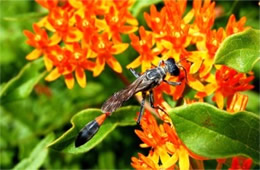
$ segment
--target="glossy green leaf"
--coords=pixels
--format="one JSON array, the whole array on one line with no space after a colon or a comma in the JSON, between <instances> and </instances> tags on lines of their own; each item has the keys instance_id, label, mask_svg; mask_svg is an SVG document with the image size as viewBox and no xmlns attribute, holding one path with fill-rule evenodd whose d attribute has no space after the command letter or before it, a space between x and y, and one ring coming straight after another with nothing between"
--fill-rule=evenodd
<instances>
[{"instance_id":1,"label":"glossy green leaf","mask_svg":"<svg viewBox=\"0 0 260 170\"><path fill-rule=\"evenodd\" d=\"M59 138L49 145L49 147L55 150L71 153L80 153L87 152L98 144L111 132L118 126L124 126L135 125L136 123L134 119L134 118L139 110L139 106L126 106L128 107L123 107L114 112L112 116L108 118L107 119L100 128L97 134L89 141L85 144L77 148L75 148L74 143L77 136L79 132L86 124L94 119L101 114L101 110L99 109L87 109L82 111L78 113L71 119L72 127Z\"/></svg>"},{"instance_id":2,"label":"glossy green leaf","mask_svg":"<svg viewBox=\"0 0 260 170\"><path fill-rule=\"evenodd\" d=\"M237 34L232 35L224 40L216 53L215 60L215 64L221 64L226 65L235 69L240 72L249 72L253 67L256 62L260 60L260 30L250 29L249 29L245 31Z\"/></svg>"},{"instance_id":3,"label":"glossy green leaf","mask_svg":"<svg viewBox=\"0 0 260 170\"><path fill-rule=\"evenodd\" d=\"M14 167L15 170L36 169L38 169L43 163L48 153L48 150L47 145L51 142L52 142L54 138L54 134L50 134L44 138L33 150L29 157L24 159Z\"/></svg>"},{"instance_id":4,"label":"glossy green leaf","mask_svg":"<svg viewBox=\"0 0 260 170\"><path fill-rule=\"evenodd\" d=\"M260 152L259 137L260 130L259 127L260 117L252 113L244 111L233 114L227 113L226 111L220 110L213 106L208 104L202 103L196 103L189 105L175 108L170 111L170 115L175 126L177 131L178 135L187 147L192 151L197 154L211 159L231 157L237 155L243 155L251 158L257 163L259 163Z\"/></svg>"},{"instance_id":5,"label":"glossy green leaf","mask_svg":"<svg viewBox=\"0 0 260 170\"><path fill-rule=\"evenodd\" d=\"M34 61L27 64L20 72L17 76L12 79L1 88L0 91L1 102L3 103L12 101L25 98L30 94L33 89L33 88L44 76L46 72L44 70L43 72L44 66L42 59L38 60Z\"/></svg>"}]
</instances>

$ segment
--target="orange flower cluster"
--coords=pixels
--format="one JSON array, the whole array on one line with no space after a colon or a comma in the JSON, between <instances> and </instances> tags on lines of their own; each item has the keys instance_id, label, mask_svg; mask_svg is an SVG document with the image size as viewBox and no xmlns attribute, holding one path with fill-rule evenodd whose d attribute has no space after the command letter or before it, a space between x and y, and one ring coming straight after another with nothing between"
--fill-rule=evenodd
<instances>
[{"instance_id":1,"label":"orange flower cluster","mask_svg":"<svg viewBox=\"0 0 260 170\"><path fill-rule=\"evenodd\" d=\"M190 164L189 161L189 156L199 160L203 158L190 152L178 137L174 128L169 118L168 119L169 123L165 123L158 125L154 117L148 112L146 112L143 117L141 121L141 126L143 131L139 130L135 130L135 132L138 136L144 143L140 145L143 148L147 148L151 147L148 156L144 156L143 154L139 153L138 155L139 159L132 157L132 161L131 165L137 169L173 169L179 167L179 169L189 169Z\"/></svg>"},{"instance_id":2,"label":"orange flower cluster","mask_svg":"<svg viewBox=\"0 0 260 170\"><path fill-rule=\"evenodd\" d=\"M225 98L227 98L227 102L226 109L232 113L246 109L248 97L237 92L248 90L254 87L249 84L255 77L251 74L239 73L233 69L223 66L214 66L215 54L223 40L233 34L243 31L248 28L244 26L246 20L245 16L237 22L234 15L231 15L227 24L226 29L222 28L215 30L211 29L214 23L215 17L215 3L208 0L203 1L199 0L193 1L193 8L183 16L186 8L187 1L183 0L176 0L170 1L164 0L165 5L159 12L153 4L150 9L150 14L145 13L144 17L151 31L145 30L143 26L139 28L139 37L130 33L131 44L140 55L126 67L131 68L135 68L141 65L143 71L155 65L157 65L160 59L165 59L172 57L185 68L178 77L168 77L169 81L181 82L181 85L174 87L164 83L154 89L155 105L163 106L167 111L170 107L163 98L162 92L172 96L175 101L182 97L186 84L196 91L195 99L186 99L183 101L187 104L199 101L201 103L206 96L213 95L213 99L219 108L223 109ZM138 154L138 158L132 157L132 166L137 169L189 169L189 156L198 160L202 158L193 154L183 145L178 137L170 120L166 118L171 125L170 127L166 122L159 126L150 114L146 114L141 124L143 131L136 130L136 133L144 143L140 147L152 147L148 155Z\"/></svg>"},{"instance_id":3,"label":"orange flower cluster","mask_svg":"<svg viewBox=\"0 0 260 170\"><path fill-rule=\"evenodd\" d=\"M148 26L152 31L145 30L143 26L139 28L139 37L134 34L130 34L131 44L135 50L139 53L139 56L131 63L126 68L135 68L141 65L143 72L152 67L157 65L160 60L172 57L184 67L179 77L169 77L170 81L176 81L181 82L180 86L173 87L167 84L163 83L157 88L161 90L155 90L155 103L158 105L166 105L162 97L162 92L172 96L175 101L182 97L186 84L197 92L195 96L198 100L203 100L204 97L214 95L214 99L221 110L224 106L224 98L233 96L237 92L247 90L253 88L249 84L253 78L252 74L248 79L247 75L236 72L232 69L225 66L221 67L214 67L215 53L225 38L235 33L241 32L248 28L244 26L246 18L244 17L237 21L234 15L231 15L227 24L226 29L220 28L216 30L212 28L215 18L215 3L210 0L206 0L203 2L200 0L193 1L193 8L184 15L187 3L187 0L175 0L171 1L165 0L163 8L159 12L153 4L150 8L150 14L144 12L144 17ZM223 71L230 72L226 77L221 78ZM227 76L233 77L233 80L226 80ZM212 71L216 68L216 76ZM230 89L235 85L236 89ZM187 76L185 72L187 70ZM228 86L231 88L226 88Z\"/></svg>"},{"instance_id":4,"label":"orange flower cluster","mask_svg":"<svg viewBox=\"0 0 260 170\"><path fill-rule=\"evenodd\" d=\"M121 41L121 34L128 34L134 32L138 29L138 21L129 13L128 8L132 5L132 1L121 1L115 0L111 1L101 0L59 0L35 0L41 5L49 11L49 14L33 26L34 33L26 30L24 32L28 39L27 43L35 48L26 58L29 60L34 60L42 56L43 56L46 68L50 72L46 79L48 81L52 81L64 75L66 84L69 89L73 88L74 84L74 72L78 84L82 87L86 87L86 81L85 70L89 70L92 71L94 76L98 76L103 70L106 63L116 72L121 73L122 69L120 64L114 56L123 52L128 48L128 44Z\"/></svg>"}]
</instances>

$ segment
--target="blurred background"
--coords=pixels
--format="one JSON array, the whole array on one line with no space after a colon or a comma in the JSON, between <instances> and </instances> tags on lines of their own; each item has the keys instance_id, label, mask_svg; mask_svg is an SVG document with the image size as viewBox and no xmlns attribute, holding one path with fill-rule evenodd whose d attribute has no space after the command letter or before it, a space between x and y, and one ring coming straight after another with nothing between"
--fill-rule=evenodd
<instances>
[{"instance_id":1,"label":"blurred background","mask_svg":"<svg viewBox=\"0 0 260 170\"><path fill-rule=\"evenodd\" d=\"M53 132L57 138L71 127L70 120L73 115L82 110L88 108L99 108L105 100L116 91L124 87L124 85L120 78L107 66L100 76L93 78L92 73L87 71L87 85L85 89L80 88L77 83L72 90L67 89L63 77L50 83L43 80L35 86L33 91L27 98L3 103L0 107L0 169L8 169L12 168L25 158L29 157L33 149L44 137ZM25 43L26 39L23 33L23 29L32 30L32 24L40 20L41 17L47 15L47 11L35 2L30 0L27 1L23 0L0 0L0 82L1 80L0 88L20 72L20 71L28 62L24 57L34 49ZM87 153L75 155L57 152L51 149L41 165L41 169L80 169L84 168L99 169L122 169L130 168L131 157L136 156L139 151L146 155L148 151L140 148L138 144L142 143L134 133L134 129L139 129L139 126L131 126L117 128L96 147ZM247 17L246 25L259 29L259 2L255 1L221 1L216 3L216 11L217 17L215 23L214 28L225 27L228 17L231 13L235 14L237 19L243 16ZM254 83L255 87L254 91L247 92L251 101L253 101L248 103L248 110L255 112L259 111L259 105L252 103L253 102L258 102L259 88L259 64L256 64L254 69L255 75ZM138 55L130 46L123 54L116 56L124 69L123 73L129 80L133 82L134 78L124 67ZM146 25L142 15L144 11L149 11L149 7L143 7L137 17L139 20L139 25ZM139 105L137 101L133 98L125 105ZM188 1L187 12L192 6L192 2ZM157 7L159 8L163 6L163 2L158 2ZM128 36L123 37L125 42L129 42ZM209 165L215 163L209 161Z\"/></svg>"}]
</instances>

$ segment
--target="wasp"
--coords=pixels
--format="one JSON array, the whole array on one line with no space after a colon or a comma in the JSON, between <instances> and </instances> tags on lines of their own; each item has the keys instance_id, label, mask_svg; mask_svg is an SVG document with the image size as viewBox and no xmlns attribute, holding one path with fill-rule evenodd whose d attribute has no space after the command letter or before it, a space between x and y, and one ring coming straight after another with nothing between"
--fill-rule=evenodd
<instances>
[{"instance_id":1,"label":"wasp","mask_svg":"<svg viewBox=\"0 0 260 170\"><path fill-rule=\"evenodd\" d=\"M162 82L166 82L170 85L176 86L181 84L181 82L171 82L164 79L169 72L171 76L180 76L180 71L179 67L182 67L186 74L186 70L182 66L175 62L174 58L168 58L170 59L160 61L158 67L153 68L146 71L142 75L130 68L131 73L136 77L136 80L132 82L129 86L115 93L109 98L105 101L101 108L103 114L97 117L92 121L85 125L80 131L76 139L75 143L75 147L79 147L91 139L97 132L107 117L111 115L115 110L122 106L123 103L131 98L135 93L142 92L142 98L139 116L138 115L137 121L138 125L140 123L144 110L144 106L146 98L147 92L149 92L149 101L152 108L157 109L164 111L160 106L154 106L153 88L157 86Z\"/></svg>"}]
</instances>

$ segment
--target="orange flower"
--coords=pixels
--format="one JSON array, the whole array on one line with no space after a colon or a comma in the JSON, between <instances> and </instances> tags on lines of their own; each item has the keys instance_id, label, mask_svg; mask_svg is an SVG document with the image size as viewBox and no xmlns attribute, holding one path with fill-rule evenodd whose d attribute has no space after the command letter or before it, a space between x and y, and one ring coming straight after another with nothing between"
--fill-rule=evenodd
<instances>
[{"instance_id":1,"label":"orange flower","mask_svg":"<svg viewBox=\"0 0 260 170\"><path fill-rule=\"evenodd\" d=\"M160 12L158 12L155 5L151 5L150 10L150 16L149 14L145 12L144 15L144 17L148 26L152 29L153 33L156 34L155 37L162 37L166 35L165 30L166 19L165 15L166 15L165 7L162 8Z\"/></svg>"},{"instance_id":2,"label":"orange flower","mask_svg":"<svg viewBox=\"0 0 260 170\"><path fill-rule=\"evenodd\" d=\"M227 36L231 35L235 33L237 33L249 28L250 27L244 27L244 26L246 22L246 17L242 17L237 23L236 20L236 19L234 14L232 14L229 18L226 28L226 32Z\"/></svg>"},{"instance_id":3,"label":"orange flower","mask_svg":"<svg viewBox=\"0 0 260 170\"><path fill-rule=\"evenodd\" d=\"M231 113L232 113L245 110L248 102L248 97L249 96L245 95L239 93L235 93L232 98L232 99L227 101L227 111Z\"/></svg>"},{"instance_id":4,"label":"orange flower","mask_svg":"<svg viewBox=\"0 0 260 170\"><path fill-rule=\"evenodd\" d=\"M77 28L72 26L71 22L70 22L72 17L72 13L67 10L66 10L59 7L52 9L50 13L49 12L48 20L46 20L50 23L51 29L54 29L62 39L66 42L74 42L78 41L82 38L82 34Z\"/></svg>"},{"instance_id":5,"label":"orange flower","mask_svg":"<svg viewBox=\"0 0 260 170\"><path fill-rule=\"evenodd\" d=\"M250 170L251 167L253 162L251 158L246 159L244 158L235 157L232 159L232 163L230 168L228 169L231 170Z\"/></svg>"},{"instance_id":6,"label":"orange flower","mask_svg":"<svg viewBox=\"0 0 260 170\"><path fill-rule=\"evenodd\" d=\"M71 49L72 55L68 62L73 65L73 70L75 70L75 73L77 81L82 88L84 88L86 85L86 78L84 70L89 70L93 71L95 65L96 64L91 61L87 60L87 49L82 49L79 43L73 43L72 50Z\"/></svg>"},{"instance_id":7,"label":"orange flower","mask_svg":"<svg viewBox=\"0 0 260 170\"><path fill-rule=\"evenodd\" d=\"M33 29L35 33L34 35L32 32L31 32L27 30L24 31L24 33L27 37L28 38L27 43L28 44L35 48L43 50L46 49L49 45L51 41L49 40L48 35L45 30L40 28L37 24L33 24Z\"/></svg>"},{"instance_id":8,"label":"orange flower","mask_svg":"<svg viewBox=\"0 0 260 170\"><path fill-rule=\"evenodd\" d=\"M215 17L215 9L214 11L215 6L215 2L209 2L212 0L205 0L202 7L202 0L194 0L193 3L193 8L195 12L195 23L196 25L199 29L201 33L206 33L210 30L214 23Z\"/></svg>"},{"instance_id":9,"label":"orange flower","mask_svg":"<svg viewBox=\"0 0 260 170\"><path fill-rule=\"evenodd\" d=\"M146 71L147 69L151 68L151 64L152 62L155 66L156 65L159 63L159 58L157 55L161 52L157 50L159 49L153 49L152 51L153 44L154 46L152 34L147 32L142 25L139 29L140 38L134 34L130 34L129 36L131 40L131 44L134 49L140 54L133 62L127 65L127 68L135 68L139 66L140 65L142 65L142 71Z\"/></svg>"},{"instance_id":10,"label":"orange flower","mask_svg":"<svg viewBox=\"0 0 260 170\"><path fill-rule=\"evenodd\" d=\"M109 31L108 31L111 35L112 36L112 40L116 43L121 43L122 41L120 36L120 32L121 33L127 34L135 32L138 28L139 27L129 25L125 25L125 24L127 21L126 15L128 11L127 12L127 8L116 9L115 7L110 7L109 13L106 15L105 16L105 20L108 25L109 29Z\"/></svg>"},{"instance_id":11,"label":"orange flower","mask_svg":"<svg viewBox=\"0 0 260 170\"><path fill-rule=\"evenodd\" d=\"M181 169L189 169L189 156L192 156L196 158L201 159L201 157L195 155L190 152L182 143L178 137L173 127L171 127L167 122L162 125L158 125L154 117L150 113L146 112L145 113L141 122L142 131L140 130L135 130L135 132L138 136L144 143L139 146L144 147L152 147L147 157L141 154L138 154L139 158L132 157L132 161L131 165L137 169L168 169L168 168L172 169L177 166ZM176 164L178 160L178 165Z\"/></svg>"},{"instance_id":12,"label":"orange flower","mask_svg":"<svg viewBox=\"0 0 260 170\"><path fill-rule=\"evenodd\" d=\"M92 71L95 66L95 64L87 59L87 49L82 49L78 43L74 43L71 45L67 45L67 48L61 48L60 46L56 46L49 48L47 55L53 63L56 68L46 77L47 82L48 81L52 81L63 75L65 76L65 80L66 84L69 89L73 88L74 84L73 71L75 71L76 79L80 86L83 88L86 86L86 78L84 70L86 69Z\"/></svg>"},{"instance_id":13,"label":"orange flower","mask_svg":"<svg viewBox=\"0 0 260 170\"><path fill-rule=\"evenodd\" d=\"M27 43L28 44L36 48L30 53L26 56L26 59L29 60L34 60L38 58L43 54L45 53L48 48L49 47L54 45L58 43L59 42L55 40L55 37L50 39L49 40L47 32L43 29L40 28L37 24L33 24L33 29L35 33L34 35L32 32L25 30L24 29L24 33L27 37L28 38ZM44 57L45 65L48 71L51 70L52 66L52 64L46 56L45 54Z\"/></svg>"},{"instance_id":14,"label":"orange flower","mask_svg":"<svg viewBox=\"0 0 260 170\"><path fill-rule=\"evenodd\" d=\"M106 32L100 35L94 35L91 40L91 48L97 55L96 66L94 69L94 76L98 76L103 70L106 62L114 71L120 73L122 72L122 68L120 64L113 56L114 55L121 53L126 50L126 49L128 46L128 44L124 43L120 43L114 44L109 40L108 33Z\"/></svg>"},{"instance_id":15,"label":"orange flower","mask_svg":"<svg viewBox=\"0 0 260 170\"><path fill-rule=\"evenodd\" d=\"M253 88L254 86L249 84L254 78L254 76L252 75L248 77L247 76L246 74L242 73L238 73L237 71L226 66L221 66L221 68L216 71L216 79L218 87L213 98L214 102L215 100L219 108L223 109L224 105L224 98L228 96L228 100L232 99L233 96L236 92L241 91L249 90Z\"/></svg>"}]
</instances>

